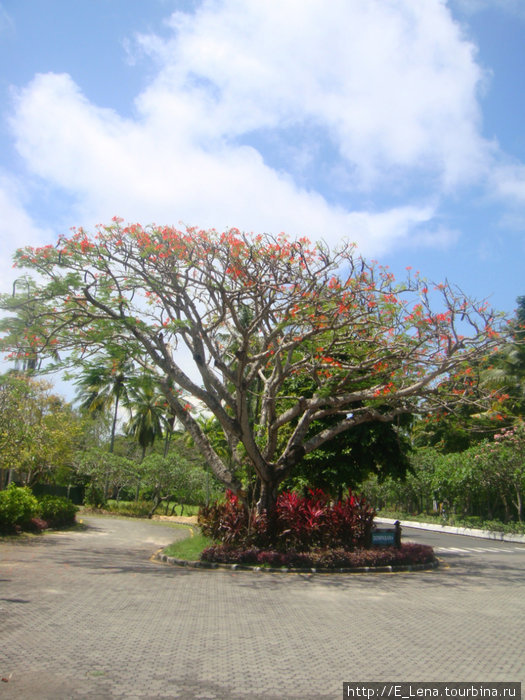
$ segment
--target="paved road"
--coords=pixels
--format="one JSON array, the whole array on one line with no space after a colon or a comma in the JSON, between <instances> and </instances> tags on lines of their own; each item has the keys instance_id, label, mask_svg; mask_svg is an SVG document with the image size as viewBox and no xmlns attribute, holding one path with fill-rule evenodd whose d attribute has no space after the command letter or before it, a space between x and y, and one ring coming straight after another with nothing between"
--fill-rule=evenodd
<instances>
[{"instance_id":1,"label":"paved road","mask_svg":"<svg viewBox=\"0 0 525 700\"><path fill-rule=\"evenodd\" d=\"M124 698L245 699L341 698L343 681L525 681L524 631L525 627L525 553L443 552L444 567L430 572L354 575L302 575L180 569L148 560L153 551L181 534L157 523L89 517L87 532L46 535L23 542L0 542L0 674L0 697L42 700L68 698ZM430 541L435 533L414 534L414 538ZM469 540L471 546L489 547L485 540Z\"/></svg>"},{"instance_id":2,"label":"paved road","mask_svg":"<svg viewBox=\"0 0 525 700\"><path fill-rule=\"evenodd\" d=\"M437 531L424 530L402 526L403 541L412 541L431 545L438 557L443 557L448 561L451 556L474 556L483 554L482 560L484 564L493 564L496 560L502 563L501 556L509 555L525 556L525 544L461 535L453 535Z\"/></svg>"}]
</instances>

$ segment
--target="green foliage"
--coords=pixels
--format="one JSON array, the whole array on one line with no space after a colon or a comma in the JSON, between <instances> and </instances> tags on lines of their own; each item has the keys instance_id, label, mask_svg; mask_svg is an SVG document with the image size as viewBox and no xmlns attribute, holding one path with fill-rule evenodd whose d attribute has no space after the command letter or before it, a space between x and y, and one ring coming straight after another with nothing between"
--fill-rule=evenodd
<instances>
[{"instance_id":1,"label":"green foliage","mask_svg":"<svg viewBox=\"0 0 525 700\"><path fill-rule=\"evenodd\" d=\"M141 462L127 458L117 453L112 454L102 447L93 447L80 451L75 455L74 464L76 479L86 486L85 504L98 508L105 507L108 500L104 496L105 485L108 484L110 492L119 503L121 495L126 500L133 498L149 503L148 514L152 515L162 503L174 511L176 503L200 505L205 503L211 493L214 497L218 494L217 481L203 469L202 460L198 455L196 460L194 450L185 445L181 435L176 435L172 441L171 449L165 457L153 451ZM130 515L143 515L144 504L127 508ZM109 509L115 510L127 507L109 503ZM116 447L120 450L122 446L117 440Z\"/></svg>"},{"instance_id":2,"label":"green foliage","mask_svg":"<svg viewBox=\"0 0 525 700\"><path fill-rule=\"evenodd\" d=\"M379 516L395 520L399 520L407 523L411 521L442 525L447 525L460 528L479 529L508 534L521 534L525 535L525 523L513 522L504 522L501 520L488 519L480 516L465 516L456 513L448 514L444 518L442 515L425 513L408 513L402 510L395 510L385 509L378 512Z\"/></svg>"},{"instance_id":3,"label":"green foliage","mask_svg":"<svg viewBox=\"0 0 525 700\"><path fill-rule=\"evenodd\" d=\"M168 556L189 561L195 561L199 560L202 551L212 544L212 540L204 535L193 535L182 540L175 542L164 549L163 553Z\"/></svg>"},{"instance_id":4,"label":"green foliage","mask_svg":"<svg viewBox=\"0 0 525 700\"><path fill-rule=\"evenodd\" d=\"M199 505L169 502L167 502L166 507L167 511L166 514L177 516L182 516L186 517L197 516L199 511L200 507Z\"/></svg>"},{"instance_id":5,"label":"green foliage","mask_svg":"<svg viewBox=\"0 0 525 700\"><path fill-rule=\"evenodd\" d=\"M106 501L103 488L98 485L94 482L91 482L87 487L85 493L85 498L84 500L85 504L94 508L101 508L105 506Z\"/></svg>"},{"instance_id":6,"label":"green foliage","mask_svg":"<svg viewBox=\"0 0 525 700\"><path fill-rule=\"evenodd\" d=\"M471 428L472 422L467 414L460 416L456 413L452 415L442 415L439 411L432 415L419 420L414 425L412 431L412 438L416 448L432 447L444 453L457 452L467 449L477 439ZM483 435L478 438L482 439Z\"/></svg>"},{"instance_id":7,"label":"green foliage","mask_svg":"<svg viewBox=\"0 0 525 700\"><path fill-rule=\"evenodd\" d=\"M75 472L78 479L88 483L85 500L90 506L101 507L107 499L106 490L110 488L118 494L126 486L130 487L135 485L139 478L139 465L133 461L115 453L111 453L100 447L92 447L76 454L74 461Z\"/></svg>"},{"instance_id":8,"label":"green foliage","mask_svg":"<svg viewBox=\"0 0 525 700\"><path fill-rule=\"evenodd\" d=\"M132 363L121 347L107 343L104 348L104 354L99 355L94 361L90 362L83 359L80 363L81 372L75 383L79 389L77 395L81 402L81 408L93 415L111 415L111 428L109 452L113 453L119 406L121 399L126 397L127 380L132 372Z\"/></svg>"},{"instance_id":9,"label":"green foliage","mask_svg":"<svg viewBox=\"0 0 525 700\"><path fill-rule=\"evenodd\" d=\"M27 485L32 485L41 480L52 480L59 470L64 470L68 466L83 427L82 422L69 405L63 399L51 393L49 384L18 373L11 373L0 377L0 469L17 473L17 479L22 481Z\"/></svg>"},{"instance_id":10,"label":"green foliage","mask_svg":"<svg viewBox=\"0 0 525 700\"><path fill-rule=\"evenodd\" d=\"M18 487L11 483L6 490L0 492L0 529L5 530L9 530L27 527L33 517L36 517L39 513L39 504L36 498L28 487Z\"/></svg>"},{"instance_id":11,"label":"green foliage","mask_svg":"<svg viewBox=\"0 0 525 700\"><path fill-rule=\"evenodd\" d=\"M484 484L488 488L497 484L502 488L505 483L506 489L502 494L507 512L509 500L515 510L520 523L523 519L523 502L525 498L525 425L522 421L509 428L504 428L494 436L494 443L487 442L482 445L476 457L480 465L480 469Z\"/></svg>"},{"instance_id":12,"label":"green foliage","mask_svg":"<svg viewBox=\"0 0 525 700\"><path fill-rule=\"evenodd\" d=\"M153 500L155 504L154 510L163 502L173 501L196 505L205 504L210 493L217 494L216 483L202 468L200 464L191 461L176 448L166 457L153 453L145 458L141 466L142 470L142 483L145 495Z\"/></svg>"},{"instance_id":13,"label":"green foliage","mask_svg":"<svg viewBox=\"0 0 525 700\"><path fill-rule=\"evenodd\" d=\"M355 488L371 473L378 474L380 481L389 476L394 478L403 477L409 467L410 444L408 438L398 427L388 423L375 422L358 425L351 431L346 432L327 442L314 452L305 456L294 471L294 476L283 484L284 488L298 489L305 487L319 488L338 498L347 488ZM331 421L326 421L329 426Z\"/></svg>"},{"instance_id":14,"label":"green foliage","mask_svg":"<svg viewBox=\"0 0 525 700\"><path fill-rule=\"evenodd\" d=\"M88 356L98 359L116 351L118 361L130 358L143 368L153 361L171 414L187 431L222 484L239 493L243 474L255 475L261 488L259 508L268 507L285 479L291 478L304 456L364 423L396 421L400 416L478 401L481 396L466 374L471 364L489 355L500 341L498 316L485 305L470 301L447 283L430 288L417 274L398 284L387 269L359 258L350 243L331 250L325 244L270 235L252 236L233 229L222 232L133 224L127 227L118 218L91 234L79 227L53 247L19 249L14 265L34 270L40 281L20 283L15 295L1 295L0 306L11 314L0 322L1 344L17 359L34 363L50 352L78 369ZM197 403L218 421L228 449L226 459L199 425L192 409ZM125 375L116 364L105 377L117 391L113 405L113 418ZM137 438L147 447L155 420L146 431L135 425ZM192 373L180 361L189 355L194 359ZM458 342L466 327L470 335Z\"/></svg>"},{"instance_id":15,"label":"green foliage","mask_svg":"<svg viewBox=\"0 0 525 700\"><path fill-rule=\"evenodd\" d=\"M148 516L151 510L153 505L151 501L121 501L109 500L104 505L104 510L109 511L109 512L130 517L140 517L144 518Z\"/></svg>"},{"instance_id":16,"label":"green foliage","mask_svg":"<svg viewBox=\"0 0 525 700\"><path fill-rule=\"evenodd\" d=\"M166 424L167 404L165 397L160 390L158 381L152 373L146 373L137 378L132 378L128 383L126 399L125 403L131 414L131 418L126 425L126 432L136 440L141 448L143 460L148 447L152 446L157 438L162 438Z\"/></svg>"},{"instance_id":17,"label":"green foliage","mask_svg":"<svg viewBox=\"0 0 525 700\"><path fill-rule=\"evenodd\" d=\"M52 527L61 527L73 524L75 522L75 518L78 508L67 498L56 496L46 495L38 499L40 517Z\"/></svg>"},{"instance_id":18,"label":"green foliage","mask_svg":"<svg viewBox=\"0 0 525 700\"><path fill-rule=\"evenodd\" d=\"M493 356L481 375L484 385L498 391L502 391L506 393L505 409L506 417L523 417L525 413L525 296L517 298L517 308L515 317L510 323L510 337L507 342L502 343L498 352Z\"/></svg>"},{"instance_id":19,"label":"green foliage","mask_svg":"<svg viewBox=\"0 0 525 700\"><path fill-rule=\"evenodd\" d=\"M371 476L360 485L360 489L377 508L416 513L435 512L448 521L453 516L481 518L481 522L495 520L507 522L511 520L522 521L525 496L525 427L520 421L512 428L504 428L490 440L486 440L461 452L444 454L430 448L416 450L411 457L411 471L404 480L388 478L381 485L376 478Z\"/></svg>"}]
</instances>

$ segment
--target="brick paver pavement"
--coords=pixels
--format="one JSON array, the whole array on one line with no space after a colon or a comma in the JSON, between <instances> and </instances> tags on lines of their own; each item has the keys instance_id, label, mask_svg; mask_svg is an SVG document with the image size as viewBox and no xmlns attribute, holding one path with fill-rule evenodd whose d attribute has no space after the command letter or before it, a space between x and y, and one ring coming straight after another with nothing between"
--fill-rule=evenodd
<instances>
[{"instance_id":1,"label":"brick paver pavement","mask_svg":"<svg viewBox=\"0 0 525 700\"><path fill-rule=\"evenodd\" d=\"M343 681L525 681L525 555L494 560L452 558L452 566L429 572L364 575L276 574L233 571L187 570L148 560L151 553L182 534L153 522L89 518L90 531L47 535L23 541L0 542L0 677L0 697L44 700L48 698L125 698L244 699L341 698Z\"/></svg>"}]
</instances>

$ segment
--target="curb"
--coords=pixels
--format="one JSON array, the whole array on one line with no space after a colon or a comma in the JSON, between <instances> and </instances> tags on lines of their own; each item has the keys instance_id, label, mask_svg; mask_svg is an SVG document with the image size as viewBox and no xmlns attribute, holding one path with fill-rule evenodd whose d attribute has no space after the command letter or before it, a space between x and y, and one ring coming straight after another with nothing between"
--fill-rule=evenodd
<instances>
[{"instance_id":1,"label":"curb","mask_svg":"<svg viewBox=\"0 0 525 700\"><path fill-rule=\"evenodd\" d=\"M282 567L263 567L255 565L235 564L181 560L164 554L158 551L152 558L171 565L194 569L222 570L239 571L248 571L260 573L292 573L315 574L332 574L347 573L352 574L375 573L393 573L402 572L425 571L433 570L439 566L439 562L436 558L431 562L424 564L390 565L386 566L374 567L338 568L330 569Z\"/></svg>"},{"instance_id":2,"label":"curb","mask_svg":"<svg viewBox=\"0 0 525 700\"><path fill-rule=\"evenodd\" d=\"M413 521L400 521L402 527L420 529L451 534L455 534L501 541L512 542L525 543L525 535L498 532L489 530L459 527L435 524L436 523L424 523ZM386 524L394 524L397 520L386 518L376 517L375 522Z\"/></svg>"}]
</instances>

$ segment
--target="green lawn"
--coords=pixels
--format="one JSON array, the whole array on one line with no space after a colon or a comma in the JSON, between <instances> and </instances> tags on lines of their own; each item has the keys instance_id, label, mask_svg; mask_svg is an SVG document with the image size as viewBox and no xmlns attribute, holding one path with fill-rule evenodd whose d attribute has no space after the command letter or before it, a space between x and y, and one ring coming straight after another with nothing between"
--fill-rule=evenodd
<instances>
[{"instance_id":1,"label":"green lawn","mask_svg":"<svg viewBox=\"0 0 525 700\"><path fill-rule=\"evenodd\" d=\"M186 505L182 506L179 504L177 504L174 511L173 515L193 516L198 514L200 506L196 505ZM164 503L157 509L156 514L161 515L166 514L166 507ZM172 503L170 503L168 507L168 515L171 515Z\"/></svg>"},{"instance_id":2,"label":"green lawn","mask_svg":"<svg viewBox=\"0 0 525 700\"><path fill-rule=\"evenodd\" d=\"M467 516L463 517L459 515L451 513L445 518L439 515L421 513L419 514L411 514L398 511L393 511L381 510L377 512L378 517L382 517L396 519L407 522L411 521L443 525L448 525L456 527L485 529L497 532L521 534L525 534L525 523L512 522L506 523L494 520L489 520L476 516Z\"/></svg>"},{"instance_id":3,"label":"green lawn","mask_svg":"<svg viewBox=\"0 0 525 700\"><path fill-rule=\"evenodd\" d=\"M151 501L141 501L137 502L131 501L117 501L109 499L104 509L110 512L139 517L146 517L153 505ZM169 502L167 514L170 515L180 516L182 510L182 515L187 516L192 516L197 515L200 507L196 505L183 505L177 504L172 514L172 507L176 504ZM155 512L156 515L166 515L166 504L163 503Z\"/></svg>"},{"instance_id":4,"label":"green lawn","mask_svg":"<svg viewBox=\"0 0 525 700\"><path fill-rule=\"evenodd\" d=\"M200 534L194 534L194 535L180 541L173 543L163 550L163 553L169 556L190 561L199 561L201 551L212 544L212 540Z\"/></svg>"}]
</instances>

